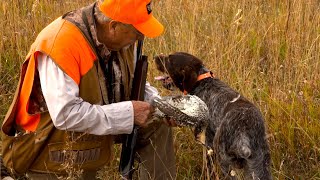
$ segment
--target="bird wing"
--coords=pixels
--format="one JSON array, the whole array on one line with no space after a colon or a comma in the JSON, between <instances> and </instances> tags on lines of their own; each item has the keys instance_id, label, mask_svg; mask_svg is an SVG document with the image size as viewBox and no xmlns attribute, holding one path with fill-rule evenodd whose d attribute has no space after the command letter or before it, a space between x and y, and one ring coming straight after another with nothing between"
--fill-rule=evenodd
<instances>
[{"instance_id":1,"label":"bird wing","mask_svg":"<svg viewBox=\"0 0 320 180\"><path fill-rule=\"evenodd\" d=\"M161 98L155 98L153 101L153 105L156 107L163 113L167 116L172 117L179 125L183 125L196 126L200 123L204 123L207 124L209 114L208 113L208 108L206 104L198 97L194 95L180 95L176 96L165 96Z\"/></svg>"}]
</instances>

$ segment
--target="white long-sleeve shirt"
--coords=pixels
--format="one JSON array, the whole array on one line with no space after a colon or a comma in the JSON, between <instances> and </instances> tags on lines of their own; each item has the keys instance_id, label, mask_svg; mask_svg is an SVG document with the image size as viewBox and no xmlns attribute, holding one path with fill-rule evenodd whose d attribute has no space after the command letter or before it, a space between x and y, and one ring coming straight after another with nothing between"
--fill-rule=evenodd
<instances>
[{"instance_id":1,"label":"white long-sleeve shirt","mask_svg":"<svg viewBox=\"0 0 320 180\"><path fill-rule=\"evenodd\" d=\"M81 132L86 132L97 135L120 134L128 134L132 132L134 123L134 116L132 101L127 101L105 105L96 105L86 102L81 98L79 96L79 88L75 81L60 69L53 61L50 57L45 54L41 53L37 57L37 68L39 72L41 87L48 109L54 125L57 129ZM148 83L147 82L145 89L145 101L151 102L152 98L159 96L157 90Z\"/></svg>"}]
</instances>

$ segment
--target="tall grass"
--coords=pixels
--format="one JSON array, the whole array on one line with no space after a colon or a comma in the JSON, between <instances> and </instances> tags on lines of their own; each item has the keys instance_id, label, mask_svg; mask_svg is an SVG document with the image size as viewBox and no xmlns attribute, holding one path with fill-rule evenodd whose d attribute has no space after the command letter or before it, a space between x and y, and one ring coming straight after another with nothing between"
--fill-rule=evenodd
<instances>
[{"instance_id":1,"label":"tall grass","mask_svg":"<svg viewBox=\"0 0 320 180\"><path fill-rule=\"evenodd\" d=\"M176 51L185 51L193 54L204 60L205 64L221 79L250 99L262 110L267 123L269 140L272 156L272 172L275 179L320 179L320 48L320 2L313 0L223 0L211 0L207 1L197 0L163 0L154 2L153 12L166 27L164 35L155 39L146 39L144 51L150 58L150 69L156 68L150 57L160 53L168 53ZM1 1L0 22L0 120L2 120L13 96L19 72L19 67L37 33L51 21L65 12L90 3L84 0L20 0ZM198 179L202 176L202 147L194 143L191 131L185 128L175 128L175 144L177 159L178 179ZM108 168L108 175L101 176L116 179L116 159L113 166ZM157 75L157 71L149 71L148 80L155 85L160 88L159 84L152 79ZM160 89L162 95L169 92Z\"/></svg>"}]
</instances>

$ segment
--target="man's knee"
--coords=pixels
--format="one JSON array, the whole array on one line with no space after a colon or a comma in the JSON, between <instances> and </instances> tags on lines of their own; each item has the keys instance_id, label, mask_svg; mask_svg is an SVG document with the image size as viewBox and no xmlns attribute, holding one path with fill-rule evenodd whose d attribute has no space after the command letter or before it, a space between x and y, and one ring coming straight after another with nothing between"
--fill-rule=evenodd
<instances>
[{"instance_id":1,"label":"man's knee","mask_svg":"<svg viewBox=\"0 0 320 180\"><path fill-rule=\"evenodd\" d=\"M137 149L137 152L141 167L139 171L140 179L175 179L176 173L175 160L175 156L173 143L172 128L161 123L159 124L155 124L147 129L143 129L140 133L140 137Z\"/></svg>"}]
</instances>

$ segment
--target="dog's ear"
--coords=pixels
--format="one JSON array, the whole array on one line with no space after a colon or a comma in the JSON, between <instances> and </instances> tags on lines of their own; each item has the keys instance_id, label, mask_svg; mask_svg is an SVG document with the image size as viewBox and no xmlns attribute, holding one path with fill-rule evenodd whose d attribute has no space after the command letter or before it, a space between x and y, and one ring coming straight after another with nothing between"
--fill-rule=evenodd
<instances>
[{"instance_id":1,"label":"dog's ear","mask_svg":"<svg viewBox=\"0 0 320 180\"><path fill-rule=\"evenodd\" d=\"M181 70L184 72L182 72L184 76L183 79L183 87L185 91L190 92L193 88L197 81L197 78L198 76L196 72L192 71L190 67L185 68L187 69Z\"/></svg>"}]
</instances>

